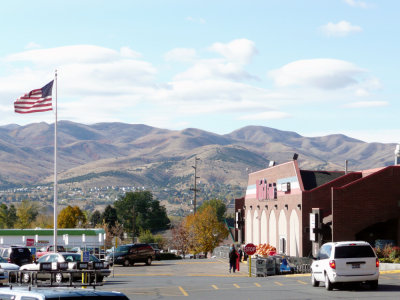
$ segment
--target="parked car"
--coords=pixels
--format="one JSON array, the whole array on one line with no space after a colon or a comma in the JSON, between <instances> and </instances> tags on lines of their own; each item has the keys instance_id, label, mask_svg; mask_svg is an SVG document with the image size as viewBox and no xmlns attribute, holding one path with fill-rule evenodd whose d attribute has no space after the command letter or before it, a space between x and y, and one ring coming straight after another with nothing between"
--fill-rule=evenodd
<instances>
[{"instance_id":1,"label":"parked car","mask_svg":"<svg viewBox=\"0 0 400 300\"><path fill-rule=\"evenodd\" d=\"M15 287L11 289L5 288L0 289L0 299L13 299L20 300L18 299L41 300L57 299L60 300L64 299L66 300L83 298L96 299L107 299L126 300L130 300L127 296L120 292L101 291L99 290L87 289L55 288Z\"/></svg>"},{"instance_id":2,"label":"parked car","mask_svg":"<svg viewBox=\"0 0 400 300\"><path fill-rule=\"evenodd\" d=\"M12 263L8 263L8 261L1 257L0 258L0 284L7 284L9 281L9 271L15 271L19 270L20 267L17 265Z\"/></svg>"},{"instance_id":3,"label":"parked car","mask_svg":"<svg viewBox=\"0 0 400 300\"><path fill-rule=\"evenodd\" d=\"M25 264L27 264L32 263L33 259L31 254L30 249L24 246L11 246L9 247L4 247L2 251L1 256L10 263L17 264L15 265L21 266Z\"/></svg>"},{"instance_id":4,"label":"parked car","mask_svg":"<svg viewBox=\"0 0 400 300\"><path fill-rule=\"evenodd\" d=\"M36 259L40 258L42 256L51 253L55 252L54 251L54 246L52 245L48 245L50 246L45 246L36 251ZM66 249L61 245L57 245L57 252L66 252Z\"/></svg>"},{"instance_id":5,"label":"parked car","mask_svg":"<svg viewBox=\"0 0 400 300\"><path fill-rule=\"evenodd\" d=\"M325 289L331 290L340 283L351 282L368 283L372 289L377 289L378 285L379 271L379 261L373 249L369 243L362 241L352 241L348 242L337 242L327 243L322 246L317 256L311 266L311 282L314 287L319 286L319 282L325 282Z\"/></svg>"},{"instance_id":6,"label":"parked car","mask_svg":"<svg viewBox=\"0 0 400 300\"><path fill-rule=\"evenodd\" d=\"M115 252L107 255L105 261L111 264L118 264L126 266L132 265L132 267L135 263L142 262L146 264L146 265L150 265L155 258L155 253L153 248L148 244L141 243L139 244L129 244L120 246L116 248Z\"/></svg>"},{"instance_id":7,"label":"parked car","mask_svg":"<svg viewBox=\"0 0 400 300\"><path fill-rule=\"evenodd\" d=\"M28 271L40 271L40 263L49 262L68 262L68 270L77 270L77 262L81 262L81 254L65 252L66 253L55 253L47 254L43 256L35 263L25 265L20 268L21 271L27 270ZM104 277L109 276L111 272L109 269L107 264L104 269L96 270L97 276L97 281L100 282L102 281ZM63 273L61 272L56 274L55 279L56 283L60 283L65 280L69 279L69 273ZM42 272L37 274L37 280L46 280L50 279L50 273ZM82 279L81 273L77 272L78 273L72 273L73 281ZM23 274L23 281L27 284L30 280L30 274L27 272ZM93 262L100 262L100 260L91 254L89 257L89 261L93 264Z\"/></svg>"},{"instance_id":8,"label":"parked car","mask_svg":"<svg viewBox=\"0 0 400 300\"><path fill-rule=\"evenodd\" d=\"M161 257L160 252L161 254L161 249L159 247L157 243L149 243L149 244L154 250L155 254L155 258L156 260L160 260Z\"/></svg>"}]
</instances>

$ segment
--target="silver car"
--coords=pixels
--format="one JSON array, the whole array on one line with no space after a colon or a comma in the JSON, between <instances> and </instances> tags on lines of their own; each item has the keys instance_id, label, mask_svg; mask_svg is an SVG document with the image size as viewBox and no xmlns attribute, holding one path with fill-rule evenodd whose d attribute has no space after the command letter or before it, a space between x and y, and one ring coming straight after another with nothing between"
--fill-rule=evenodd
<instances>
[{"instance_id":1,"label":"silver car","mask_svg":"<svg viewBox=\"0 0 400 300\"><path fill-rule=\"evenodd\" d=\"M41 257L37 262L32 264L24 265L20 268L20 271L40 271L40 263L68 263L68 267L67 271L77 271L77 263L81 261L81 254L64 252L66 253L55 253L47 254ZM82 273L78 272L68 273L59 272L55 274L55 281L58 283L69 279L70 273L72 276L72 281L82 280ZM104 277L109 276L111 272L106 265L103 269L96 270L97 281L100 282L102 281ZM49 280L52 274L48 272L40 272L36 275L38 280ZM29 272L25 272L27 273L23 273L23 282L28 283L31 277ZM101 261L92 255L89 256L89 260L93 265L93 262L99 262Z\"/></svg>"},{"instance_id":2,"label":"silver car","mask_svg":"<svg viewBox=\"0 0 400 300\"><path fill-rule=\"evenodd\" d=\"M9 271L15 271L19 270L20 267L18 265L11 263L10 263L5 259L1 257L0 258L0 284L7 284L9 281Z\"/></svg>"}]
</instances>

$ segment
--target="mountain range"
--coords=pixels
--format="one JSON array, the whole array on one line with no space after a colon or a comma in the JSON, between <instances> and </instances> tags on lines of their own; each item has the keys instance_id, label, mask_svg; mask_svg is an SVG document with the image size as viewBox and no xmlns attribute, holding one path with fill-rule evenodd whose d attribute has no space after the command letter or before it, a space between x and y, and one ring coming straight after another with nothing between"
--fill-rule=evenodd
<instances>
[{"instance_id":1,"label":"mountain range","mask_svg":"<svg viewBox=\"0 0 400 300\"><path fill-rule=\"evenodd\" d=\"M316 137L305 137L293 132L258 126L248 126L223 135L192 128L177 131L157 128L141 124L103 123L88 125L66 121L59 121L57 129L57 157L58 179L60 184L74 184L84 186L129 185L181 190L190 189L193 185L195 156L199 158L196 171L202 185L238 186L244 188L247 184L247 173L268 167L270 160L281 163L291 160L295 152L299 154L298 162L301 168L317 170L343 170L346 159L350 170L369 169L393 164L395 144L369 143L339 134ZM22 126L12 124L0 127L0 187L4 188L16 186L52 183L54 168L54 124L36 123Z\"/></svg>"}]
</instances>

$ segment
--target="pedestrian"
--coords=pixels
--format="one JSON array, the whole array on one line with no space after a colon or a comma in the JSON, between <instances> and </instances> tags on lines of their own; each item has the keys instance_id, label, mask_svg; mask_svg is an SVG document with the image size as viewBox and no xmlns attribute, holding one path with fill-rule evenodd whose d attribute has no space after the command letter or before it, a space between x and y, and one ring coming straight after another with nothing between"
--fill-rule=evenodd
<instances>
[{"instance_id":1,"label":"pedestrian","mask_svg":"<svg viewBox=\"0 0 400 300\"><path fill-rule=\"evenodd\" d=\"M236 266L238 255L235 248L234 244L232 244L230 248L229 257L229 270L230 274L232 269L233 269L233 273L237 272L236 271Z\"/></svg>"},{"instance_id":2,"label":"pedestrian","mask_svg":"<svg viewBox=\"0 0 400 300\"><path fill-rule=\"evenodd\" d=\"M238 251L239 255L239 262L242 262L243 254L243 252L241 248L240 247Z\"/></svg>"}]
</instances>

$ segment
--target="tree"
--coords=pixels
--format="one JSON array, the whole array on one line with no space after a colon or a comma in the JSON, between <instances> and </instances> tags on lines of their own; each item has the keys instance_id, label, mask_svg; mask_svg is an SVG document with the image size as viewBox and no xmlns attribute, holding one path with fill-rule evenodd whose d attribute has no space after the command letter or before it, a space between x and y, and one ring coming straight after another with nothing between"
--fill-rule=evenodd
<instances>
[{"instance_id":1,"label":"tree","mask_svg":"<svg viewBox=\"0 0 400 300\"><path fill-rule=\"evenodd\" d=\"M202 211L204 209L208 206L210 206L214 208L215 209L218 221L223 222L224 222L226 212L227 208L225 203L222 200L218 199L211 199L203 202L203 204L199 207L198 211Z\"/></svg>"},{"instance_id":2,"label":"tree","mask_svg":"<svg viewBox=\"0 0 400 300\"><path fill-rule=\"evenodd\" d=\"M107 206L101 217L101 218L106 225L110 228L115 226L117 221L118 221L117 210L113 207L111 205L107 205Z\"/></svg>"},{"instance_id":3,"label":"tree","mask_svg":"<svg viewBox=\"0 0 400 300\"><path fill-rule=\"evenodd\" d=\"M39 214L39 210L37 204L26 199L20 203L16 209L16 213L17 219L15 226L18 228L29 228L35 220L38 214Z\"/></svg>"},{"instance_id":4,"label":"tree","mask_svg":"<svg viewBox=\"0 0 400 300\"><path fill-rule=\"evenodd\" d=\"M224 224L218 220L217 213L214 207L208 204L205 208L193 215L186 217L185 227L189 234L189 241L190 249L195 253L206 252L212 252L228 235L228 231Z\"/></svg>"},{"instance_id":5,"label":"tree","mask_svg":"<svg viewBox=\"0 0 400 300\"><path fill-rule=\"evenodd\" d=\"M140 230L148 230L153 231L168 228L170 222L167 216L165 208L160 205L158 200L154 200L151 192L147 191L140 191L136 192L129 192L115 202L114 205L117 211L118 217L127 232L131 233L132 238L140 233Z\"/></svg>"},{"instance_id":6,"label":"tree","mask_svg":"<svg viewBox=\"0 0 400 300\"><path fill-rule=\"evenodd\" d=\"M138 238L141 243L153 243L155 242L155 238L153 234L152 234L150 230L141 230L140 234Z\"/></svg>"},{"instance_id":7,"label":"tree","mask_svg":"<svg viewBox=\"0 0 400 300\"><path fill-rule=\"evenodd\" d=\"M93 227L97 227L95 226L98 225L102 223L102 219L101 214L98 210L95 210L91 216L90 219L90 221Z\"/></svg>"},{"instance_id":8,"label":"tree","mask_svg":"<svg viewBox=\"0 0 400 300\"><path fill-rule=\"evenodd\" d=\"M17 216L17 212L16 207L12 204L11 204L8 209L8 217L6 222L7 226L7 228L14 228L14 227L16 223L18 218Z\"/></svg>"},{"instance_id":9,"label":"tree","mask_svg":"<svg viewBox=\"0 0 400 300\"><path fill-rule=\"evenodd\" d=\"M78 206L68 206L65 208L59 213L57 222L58 228L73 228L77 227L79 223L82 225L86 223L86 217L84 213L82 212Z\"/></svg>"},{"instance_id":10,"label":"tree","mask_svg":"<svg viewBox=\"0 0 400 300\"><path fill-rule=\"evenodd\" d=\"M183 257L185 257L185 254L188 252L189 248L189 232L185 223L187 219L183 219L180 224L175 227L172 228L172 238L170 243L172 247L178 250L182 253Z\"/></svg>"}]
</instances>

